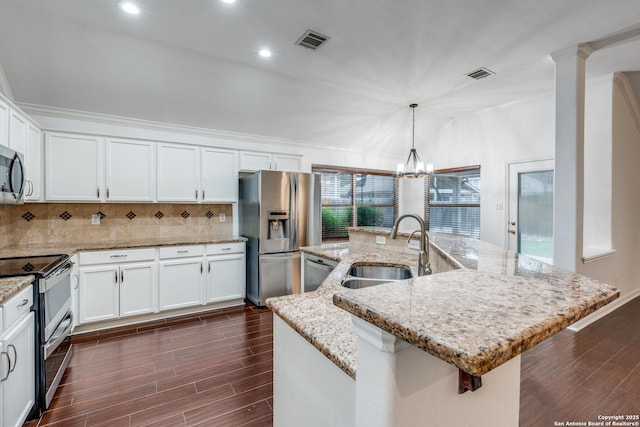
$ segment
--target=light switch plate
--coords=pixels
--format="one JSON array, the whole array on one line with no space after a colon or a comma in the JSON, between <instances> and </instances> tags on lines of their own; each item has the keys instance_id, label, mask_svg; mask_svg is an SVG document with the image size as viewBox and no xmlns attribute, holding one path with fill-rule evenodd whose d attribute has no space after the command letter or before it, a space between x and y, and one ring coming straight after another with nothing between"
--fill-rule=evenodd
<instances>
[{"instance_id":1,"label":"light switch plate","mask_svg":"<svg viewBox=\"0 0 640 427\"><path fill-rule=\"evenodd\" d=\"M94 225L99 225L101 220L101 218L100 214L92 214L91 219L91 224Z\"/></svg>"},{"instance_id":2,"label":"light switch plate","mask_svg":"<svg viewBox=\"0 0 640 427\"><path fill-rule=\"evenodd\" d=\"M222 213L220 213L219 216L219 221L222 222L226 222L226 214Z\"/></svg>"},{"instance_id":3,"label":"light switch plate","mask_svg":"<svg viewBox=\"0 0 640 427\"><path fill-rule=\"evenodd\" d=\"M384 236L376 236L376 244L386 245L386 237Z\"/></svg>"}]
</instances>

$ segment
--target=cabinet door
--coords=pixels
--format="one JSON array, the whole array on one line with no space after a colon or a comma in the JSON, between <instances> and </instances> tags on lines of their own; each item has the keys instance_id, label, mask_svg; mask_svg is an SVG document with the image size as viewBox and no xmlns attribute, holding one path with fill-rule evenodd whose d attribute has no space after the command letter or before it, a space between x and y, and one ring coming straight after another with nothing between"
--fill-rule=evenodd
<instances>
[{"instance_id":1,"label":"cabinet door","mask_svg":"<svg viewBox=\"0 0 640 427\"><path fill-rule=\"evenodd\" d=\"M119 271L117 266L109 266L80 268L79 306L79 324L92 322L119 318Z\"/></svg>"},{"instance_id":2,"label":"cabinet door","mask_svg":"<svg viewBox=\"0 0 640 427\"><path fill-rule=\"evenodd\" d=\"M201 149L202 200L206 202L237 202L238 196L237 154L233 151L211 149L207 148Z\"/></svg>"},{"instance_id":3,"label":"cabinet door","mask_svg":"<svg viewBox=\"0 0 640 427\"><path fill-rule=\"evenodd\" d=\"M196 147L165 144L158 144L157 179L157 201L196 202L198 198L199 167L198 156L198 148Z\"/></svg>"},{"instance_id":4,"label":"cabinet door","mask_svg":"<svg viewBox=\"0 0 640 427\"><path fill-rule=\"evenodd\" d=\"M10 108L8 104L1 99L0 100L0 145L9 146L9 112Z\"/></svg>"},{"instance_id":5,"label":"cabinet door","mask_svg":"<svg viewBox=\"0 0 640 427\"><path fill-rule=\"evenodd\" d=\"M245 271L246 267L244 254L233 254L231 255L208 257L207 278L207 302L214 302L240 298L244 298L246 293L246 288Z\"/></svg>"},{"instance_id":6,"label":"cabinet door","mask_svg":"<svg viewBox=\"0 0 640 427\"><path fill-rule=\"evenodd\" d=\"M107 139L106 144L106 201L153 201L155 186L154 153L152 143L143 141Z\"/></svg>"},{"instance_id":7,"label":"cabinet door","mask_svg":"<svg viewBox=\"0 0 640 427\"><path fill-rule=\"evenodd\" d=\"M4 336L3 351L7 353L3 357L4 360L8 356L11 361L12 369L7 378L2 384L4 388L4 426L11 427L18 427L22 426L35 401L35 358L34 315L31 311L14 327ZM3 373L3 379L7 372L4 364Z\"/></svg>"},{"instance_id":8,"label":"cabinet door","mask_svg":"<svg viewBox=\"0 0 640 427\"><path fill-rule=\"evenodd\" d=\"M26 148L27 119L19 112L10 108L9 123L9 146L14 150L24 155Z\"/></svg>"},{"instance_id":9,"label":"cabinet door","mask_svg":"<svg viewBox=\"0 0 640 427\"><path fill-rule=\"evenodd\" d=\"M36 126L29 122L27 129L27 134L25 158L26 174L26 178L29 182L27 190L26 200L33 201L43 201L43 195L42 191L43 187L43 150L42 131Z\"/></svg>"},{"instance_id":10,"label":"cabinet door","mask_svg":"<svg viewBox=\"0 0 640 427\"><path fill-rule=\"evenodd\" d=\"M274 155L273 160L273 169L284 171L300 171L301 167L300 166L300 157L280 155Z\"/></svg>"},{"instance_id":11,"label":"cabinet door","mask_svg":"<svg viewBox=\"0 0 640 427\"><path fill-rule=\"evenodd\" d=\"M157 294L155 291L157 288L157 268L154 262L139 263L120 265L120 314L122 317L126 316L157 312Z\"/></svg>"},{"instance_id":12,"label":"cabinet door","mask_svg":"<svg viewBox=\"0 0 640 427\"><path fill-rule=\"evenodd\" d=\"M92 201L99 201L103 195L102 184L103 179L102 158L102 139L94 136L65 134L47 134L45 140L46 200Z\"/></svg>"},{"instance_id":13,"label":"cabinet door","mask_svg":"<svg viewBox=\"0 0 640 427\"><path fill-rule=\"evenodd\" d=\"M271 169L271 153L249 152L240 152L240 170L245 171L252 171L267 170Z\"/></svg>"},{"instance_id":14,"label":"cabinet door","mask_svg":"<svg viewBox=\"0 0 640 427\"><path fill-rule=\"evenodd\" d=\"M188 258L190 259L168 260L163 260L159 261L159 311L177 308L193 306L203 303L203 279L204 267L202 258Z\"/></svg>"}]
</instances>

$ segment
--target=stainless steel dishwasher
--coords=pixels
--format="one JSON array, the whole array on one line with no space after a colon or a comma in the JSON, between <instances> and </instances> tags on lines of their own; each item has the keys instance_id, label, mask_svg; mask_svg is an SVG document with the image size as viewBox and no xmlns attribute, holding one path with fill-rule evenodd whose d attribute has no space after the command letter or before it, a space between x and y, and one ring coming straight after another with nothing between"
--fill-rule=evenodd
<instances>
[{"instance_id":1,"label":"stainless steel dishwasher","mask_svg":"<svg viewBox=\"0 0 640 427\"><path fill-rule=\"evenodd\" d=\"M304 253L302 292L306 292L315 291L337 265L338 263L335 261L306 253Z\"/></svg>"}]
</instances>

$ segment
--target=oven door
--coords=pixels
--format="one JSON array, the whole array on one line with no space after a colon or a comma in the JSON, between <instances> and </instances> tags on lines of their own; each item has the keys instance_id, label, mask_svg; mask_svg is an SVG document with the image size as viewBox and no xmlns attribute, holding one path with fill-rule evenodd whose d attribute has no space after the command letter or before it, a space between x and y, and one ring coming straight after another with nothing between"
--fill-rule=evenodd
<instances>
[{"instance_id":1,"label":"oven door","mask_svg":"<svg viewBox=\"0 0 640 427\"><path fill-rule=\"evenodd\" d=\"M53 333L49 340L43 344L44 356L44 374L45 396L45 405L44 409L48 408L55 394L55 392L70 362L72 354L71 333L73 322L73 317L71 311L68 311Z\"/></svg>"},{"instance_id":2,"label":"oven door","mask_svg":"<svg viewBox=\"0 0 640 427\"><path fill-rule=\"evenodd\" d=\"M45 343L50 341L53 334L65 317L71 308L71 291L70 274L73 263L70 260L59 267L52 273L39 281L40 304L41 316L41 342Z\"/></svg>"}]
</instances>

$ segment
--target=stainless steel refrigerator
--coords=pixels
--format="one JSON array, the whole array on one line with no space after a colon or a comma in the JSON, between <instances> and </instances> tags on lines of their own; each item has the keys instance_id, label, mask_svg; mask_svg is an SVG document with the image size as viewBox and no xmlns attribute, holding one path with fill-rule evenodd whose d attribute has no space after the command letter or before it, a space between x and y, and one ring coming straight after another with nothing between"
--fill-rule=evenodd
<instances>
[{"instance_id":1,"label":"stainless steel refrigerator","mask_svg":"<svg viewBox=\"0 0 640 427\"><path fill-rule=\"evenodd\" d=\"M239 230L241 235L247 238L247 298L258 306L264 306L266 298L300 292L300 246L321 245L321 209L320 205L321 187L320 174L314 174L263 170L241 178L239 182Z\"/></svg>"}]
</instances>

